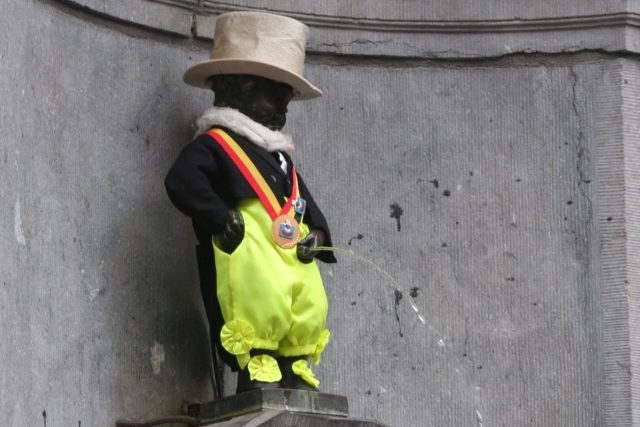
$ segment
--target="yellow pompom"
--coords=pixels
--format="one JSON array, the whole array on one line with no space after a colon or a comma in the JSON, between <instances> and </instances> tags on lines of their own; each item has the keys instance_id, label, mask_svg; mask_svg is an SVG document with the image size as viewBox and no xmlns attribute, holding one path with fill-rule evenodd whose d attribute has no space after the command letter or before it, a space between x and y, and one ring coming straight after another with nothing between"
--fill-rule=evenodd
<instances>
[{"instance_id":1,"label":"yellow pompom","mask_svg":"<svg viewBox=\"0 0 640 427\"><path fill-rule=\"evenodd\" d=\"M263 353L262 355L258 355L251 358L248 364L249 371L251 380L266 382L276 382L281 380L282 376L276 360L272 357Z\"/></svg>"},{"instance_id":2,"label":"yellow pompom","mask_svg":"<svg viewBox=\"0 0 640 427\"><path fill-rule=\"evenodd\" d=\"M292 364L292 369L295 374L300 376L303 380L315 388L319 387L319 382L312 371L309 367L307 361L303 359L297 361Z\"/></svg>"},{"instance_id":3,"label":"yellow pompom","mask_svg":"<svg viewBox=\"0 0 640 427\"><path fill-rule=\"evenodd\" d=\"M223 347L230 353L236 355L247 353L252 349L255 335L254 330L251 324L241 319L236 319L225 323L220 332L221 340Z\"/></svg>"}]
</instances>

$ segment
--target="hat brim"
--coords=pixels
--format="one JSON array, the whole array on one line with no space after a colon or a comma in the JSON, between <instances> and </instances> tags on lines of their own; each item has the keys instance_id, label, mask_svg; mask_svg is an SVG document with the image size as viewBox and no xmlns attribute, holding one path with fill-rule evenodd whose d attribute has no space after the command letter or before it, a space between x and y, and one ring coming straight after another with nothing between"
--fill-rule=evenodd
<instances>
[{"instance_id":1,"label":"hat brim","mask_svg":"<svg viewBox=\"0 0 640 427\"><path fill-rule=\"evenodd\" d=\"M210 77L215 75L246 74L263 77L290 85L294 90L295 94L292 100L307 100L322 96L322 91L300 76L285 69L262 62L254 61L243 59L212 59L200 63L188 68L184 74L183 79L185 83L191 86L210 89L212 84L209 81Z\"/></svg>"}]
</instances>

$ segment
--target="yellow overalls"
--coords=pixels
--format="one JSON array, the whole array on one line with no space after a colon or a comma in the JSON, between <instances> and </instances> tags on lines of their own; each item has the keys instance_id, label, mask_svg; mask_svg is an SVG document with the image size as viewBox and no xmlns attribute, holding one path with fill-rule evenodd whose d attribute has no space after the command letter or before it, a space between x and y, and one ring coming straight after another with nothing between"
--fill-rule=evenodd
<instances>
[{"instance_id":1,"label":"yellow overalls","mask_svg":"<svg viewBox=\"0 0 640 427\"><path fill-rule=\"evenodd\" d=\"M275 356L312 356L315 362L319 363L321 353L328 341L329 331L325 329L328 305L320 274L315 260L307 265L299 261L296 254L296 248L284 249L274 243L272 235L272 220L259 199L243 199L236 208L243 215L245 226L244 238L232 254L226 254L213 243L217 278L217 295L225 323L221 331L222 344L225 349L236 356L241 369L249 365L250 378L268 382L277 381L281 378L277 362L268 355L251 356L249 352L253 349L273 350ZM294 363L294 371L310 384L317 387L317 381L304 361ZM309 233L307 224L300 223L302 237Z\"/></svg>"}]
</instances>

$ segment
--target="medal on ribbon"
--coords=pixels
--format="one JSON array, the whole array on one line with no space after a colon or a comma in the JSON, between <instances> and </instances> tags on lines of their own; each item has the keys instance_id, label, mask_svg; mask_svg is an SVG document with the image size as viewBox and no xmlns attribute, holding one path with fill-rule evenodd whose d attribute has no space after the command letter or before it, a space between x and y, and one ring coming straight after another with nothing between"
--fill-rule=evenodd
<instances>
[{"instance_id":1,"label":"medal on ribbon","mask_svg":"<svg viewBox=\"0 0 640 427\"><path fill-rule=\"evenodd\" d=\"M302 197L298 197L293 204L296 215L302 218L306 210L306 201Z\"/></svg>"},{"instance_id":2,"label":"medal on ribbon","mask_svg":"<svg viewBox=\"0 0 640 427\"><path fill-rule=\"evenodd\" d=\"M273 223L272 232L275 243L280 247L288 249L296 245L300 236L300 230L299 225L295 218L286 215L278 216Z\"/></svg>"},{"instance_id":3,"label":"medal on ribbon","mask_svg":"<svg viewBox=\"0 0 640 427\"><path fill-rule=\"evenodd\" d=\"M282 207L272 190L254 164L241 147L225 132L220 129L215 129L208 132L231 158L254 191L270 216L273 222L272 235L274 242L279 246L286 249L294 247L300 238L300 223L306 209L306 201L300 197L295 167L292 168L292 193Z\"/></svg>"}]
</instances>

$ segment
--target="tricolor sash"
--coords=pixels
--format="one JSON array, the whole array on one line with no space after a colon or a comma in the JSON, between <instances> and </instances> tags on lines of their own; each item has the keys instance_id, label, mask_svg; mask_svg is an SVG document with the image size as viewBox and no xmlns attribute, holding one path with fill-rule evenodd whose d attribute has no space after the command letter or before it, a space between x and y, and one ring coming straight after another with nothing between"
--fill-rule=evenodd
<instances>
[{"instance_id":1,"label":"tricolor sash","mask_svg":"<svg viewBox=\"0 0 640 427\"><path fill-rule=\"evenodd\" d=\"M283 248L292 248L300 238L300 229L296 218L296 214L301 216L304 212L304 200L300 197L295 167L292 167L292 193L282 207L277 198L253 162L235 140L222 130L217 128L206 132L212 137L231 159L254 191L273 221L273 236L276 243Z\"/></svg>"}]
</instances>

